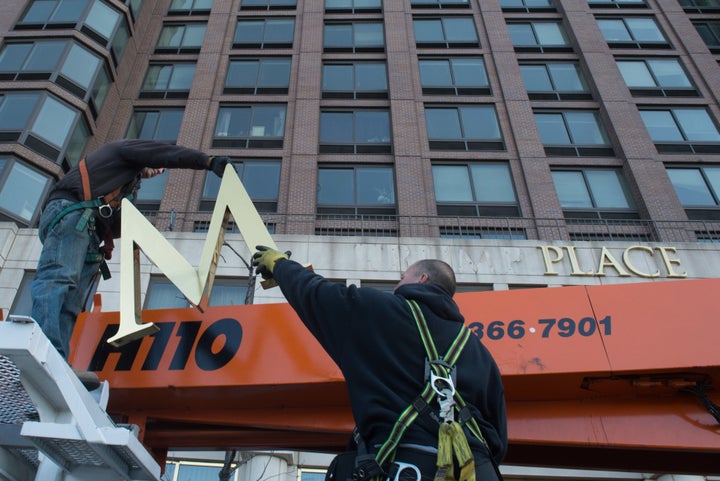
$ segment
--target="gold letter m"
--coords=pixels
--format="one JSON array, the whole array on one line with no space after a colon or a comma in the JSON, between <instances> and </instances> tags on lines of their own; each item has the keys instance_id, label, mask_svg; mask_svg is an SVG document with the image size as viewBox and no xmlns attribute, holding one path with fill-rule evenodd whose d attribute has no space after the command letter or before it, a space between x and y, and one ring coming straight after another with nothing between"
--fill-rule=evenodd
<instances>
[{"instance_id":1,"label":"gold letter m","mask_svg":"<svg viewBox=\"0 0 720 481\"><path fill-rule=\"evenodd\" d=\"M224 241L226 226L231 213L251 253L258 244L277 248L232 165L227 165L224 173L201 256L200 264L197 271L126 198L122 201L120 279L120 323L118 333L107 341L117 347L157 331L157 327L152 322L142 324L139 279L139 248L183 294L190 303L203 310L207 305L215 276L219 253Z\"/></svg>"}]
</instances>

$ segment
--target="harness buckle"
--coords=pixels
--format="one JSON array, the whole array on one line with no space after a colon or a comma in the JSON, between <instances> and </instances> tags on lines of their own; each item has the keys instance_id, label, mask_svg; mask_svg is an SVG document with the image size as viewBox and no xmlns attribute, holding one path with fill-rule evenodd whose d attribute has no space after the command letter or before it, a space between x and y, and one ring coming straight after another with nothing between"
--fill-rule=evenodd
<instances>
[{"instance_id":1,"label":"harness buckle","mask_svg":"<svg viewBox=\"0 0 720 481\"><path fill-rule=\"evenodd\" d=\"M111 217L113 213L113 207L108 204L98 205L98 213L100 217L107 219Z\"/></svg>"},{"instance_id":2,"label":"harness buckle","mask_svg":"<svg viewBox=\"0 0 720 481\"><path fill-rule=\"evenodd\" d=\"M432 388L436 393L438 397L438 401L440 408L439 416L443 419L444 422L450 423L454 421L454 409L455 402L454 398L455 392L455 387L451 377L443 377L431 372L430 379L430 383Z\"/></svg>"}]
</instances>

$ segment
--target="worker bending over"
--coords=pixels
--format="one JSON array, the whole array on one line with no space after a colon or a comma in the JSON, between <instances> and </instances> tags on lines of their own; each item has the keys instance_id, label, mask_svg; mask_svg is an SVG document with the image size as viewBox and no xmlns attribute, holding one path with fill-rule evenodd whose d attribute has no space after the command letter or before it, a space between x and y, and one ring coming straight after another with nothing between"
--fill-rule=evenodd
<instances>
[{"instance_id":1,"label":"worker bending over","mask_svg":"<svg viewBox=\"0 0 720 481\"><path fill-rule=\"evenodd\" d=\"M110 277L104 259L110 259L114 239L120 236L120 203L123 198L133 199L137 194L141 179L154 177L168 168L208 169L221 176L229 159L225 157L211 157L202 152L184 147L160 142L141 140L125 140L109 143L91 153L76 166L70 169L49 194L39 224L39 235L43 246L31 289L32 299L32 315L59 353L67 360L69 356L69 345L76 319L89 295L97 288L96 275L100 269L105 277ZM99 385L97 377L93 372L74 370L87 389L93 389Z\"/></svg>"}]
</instances>

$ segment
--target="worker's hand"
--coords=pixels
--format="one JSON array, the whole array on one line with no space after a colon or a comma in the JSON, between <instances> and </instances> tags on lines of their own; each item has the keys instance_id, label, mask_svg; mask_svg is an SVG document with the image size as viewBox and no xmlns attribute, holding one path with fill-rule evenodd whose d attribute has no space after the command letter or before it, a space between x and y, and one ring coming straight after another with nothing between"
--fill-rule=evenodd
<instances>
[{"instance_id":1,"label":"worker's hand","mask_svg":"<svg viewBox=\"0 0 720 481\"><path fill-rule=\"evenodd\" d=\"M141 178L146 179L154 177L163 173L164 173L165 169L166 168L158 168L144 167L140 174Z\"/></svg>"},{"instance_id":2,"label":"worker's hand","mask_svg":"<svg viewBox=\"0 0 720 481\"><path fill-rule=\"evenodd\" d=\"M208 169L213 171L217 175L218 175L221 179L225 170L225 166L229 163L232 165L230 158L226 156L211 156L209 164Z\"/></svg>"},{"instance_id":3,"label":"worker's hand","mask_svg":"<svg viewBox=\"0 0 720 481\"><path fill-rule=\"evenodd\" d=\"M284 253L266 246L256 246L257 252L254 253L253 258L252 265L256 267L256 274L260 275L265 279L271 279L273 276L274 267L276 262L281 259L289 259L291 252L287 251Z\"/></svg>"}]
</instances>

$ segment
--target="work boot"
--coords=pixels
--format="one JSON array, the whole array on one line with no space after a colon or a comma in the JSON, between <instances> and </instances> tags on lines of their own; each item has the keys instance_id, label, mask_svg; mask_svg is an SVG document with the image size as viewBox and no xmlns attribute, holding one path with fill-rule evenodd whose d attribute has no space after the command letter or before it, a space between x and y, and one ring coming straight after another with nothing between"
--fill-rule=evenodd
<instances>
[{"instance_id":1,"label":"work boot","mask_svg":"<svg viewBox=\"0 0 720 481\"><path fill-rule=\"evenodd\" d=\"M77 369L73 368L73 371L83 385L88 391L92 391L96 389L100 386L100 382L98 376L93 372L82 370Z\"/></svg>"}]
</instances>

